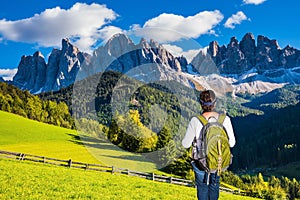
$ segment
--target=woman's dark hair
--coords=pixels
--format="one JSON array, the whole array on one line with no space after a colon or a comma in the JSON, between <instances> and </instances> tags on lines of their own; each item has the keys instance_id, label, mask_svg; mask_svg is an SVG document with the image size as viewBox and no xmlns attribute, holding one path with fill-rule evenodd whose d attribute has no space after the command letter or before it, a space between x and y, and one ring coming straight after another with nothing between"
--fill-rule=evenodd
<instances>
[{"instance_id":1,"label":"woman's dark hair","mask_svg":"<svg viewBox=\"0 0 300 200\"><path fill-rule=\"evenodd\" d=\"M203 110L203 112L210 112L214 110L215 106L216 99L216 95L215 95L214 91L210 90L205 90L200 93L200 103Z\"/></svg>"}]
</instances>

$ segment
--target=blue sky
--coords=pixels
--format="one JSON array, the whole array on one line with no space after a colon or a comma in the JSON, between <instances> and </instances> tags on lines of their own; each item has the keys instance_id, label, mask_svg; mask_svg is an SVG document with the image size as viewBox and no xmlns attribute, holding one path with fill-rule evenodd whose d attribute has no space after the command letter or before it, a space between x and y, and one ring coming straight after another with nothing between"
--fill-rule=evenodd
<instances>
[{"instance_id":1,"label":"blue sky","mask_svg":"<svg viewBox=\"0 0 300 200\"><path fill-rule=\"evenodd\" d=\"M299 13L300 1L296 0L189 0L182 1L176 0L128 0L124 1L110 0L81 1L67 0L11 0L1 2L0 13L0 75L7 79L13 76L20 61L21 55L31 55L38 50L42 52L46 60L53 48L61 48L61 39L68 37L82 51L91 53L95 47L101 45L115 33L124 32L134 39L141 37L148 39L152 38L163 44L171 51L190 57L201 48L207 46L210 41L216 40L221 45L229 43L231 37L236 36L239 42L247 32L252 32L254 36L263 35L271 39L276 39L282 49L289 44L294 47L300 49L300 26ZM188 43L186 38L196 45L183 45Z\"/></svg>"}]
</instances>

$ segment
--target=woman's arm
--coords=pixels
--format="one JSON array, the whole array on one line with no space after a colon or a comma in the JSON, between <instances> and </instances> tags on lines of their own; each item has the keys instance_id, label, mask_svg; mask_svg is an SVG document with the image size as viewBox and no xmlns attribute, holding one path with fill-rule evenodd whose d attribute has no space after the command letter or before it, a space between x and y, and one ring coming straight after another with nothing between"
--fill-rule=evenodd
<instances>
[{"instance_id":1,"label":"woman's arm","mask_svg":"<svg viewBox=\"0 0 300 200\"><path fill-rule=\"evenodd\" d=\"M198 139L202 126L201 122L196 118L198 117L193 117L190 122L187 128L187 130L185 135L182 141L182 143L183 147L188 148L192 145L193 139L194 141L195 135Z\"/></svg>"},{"instance_id":2,"label":"woman's arm","mask_svg":"<svg viewBox=\"0 0 300 200\"><path fill-rule=\"evenodd\" d=\"M231 121L229 117L227 115L224 121L223 125L226 130L229 140L229 144L231 148L232 147L234 146L236 142L233 129Z\"/></svg>"}]
</instances>

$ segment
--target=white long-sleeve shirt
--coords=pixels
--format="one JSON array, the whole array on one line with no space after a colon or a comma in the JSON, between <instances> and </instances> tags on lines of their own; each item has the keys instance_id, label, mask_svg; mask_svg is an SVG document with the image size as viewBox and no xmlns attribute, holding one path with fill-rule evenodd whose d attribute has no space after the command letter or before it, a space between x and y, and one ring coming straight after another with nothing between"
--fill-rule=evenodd
<instances>
[{"instance_id":1,"label":"white long-sleeve shirt","mask_svg":"<svg viewBox=\"0 0 300 200\"><path fill-rule=\"evenodd\" d=\"M196 136L196 139L198 139L202 128L203 126L202 124L197 117L193 117L190 122L187 129L185 136L182 141L182 143L183 147L188 148L191 146L195 136ZM234 146L236 142L234 134L233 129L230 118L227 115L224 120L223 125L226 130L229 139L229 143L230 147L232 147Z\"/></svg>"}]
</instances>

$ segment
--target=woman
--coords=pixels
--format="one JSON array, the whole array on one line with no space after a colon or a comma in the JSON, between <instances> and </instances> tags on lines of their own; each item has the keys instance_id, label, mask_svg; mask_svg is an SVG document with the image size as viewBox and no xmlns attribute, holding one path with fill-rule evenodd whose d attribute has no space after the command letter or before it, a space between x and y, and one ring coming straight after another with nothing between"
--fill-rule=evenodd
<instances>
[{"instance_id":1,"label":"woman","mask_svg":"<svg viewBox=\"0 0 300 200\"><path fill-rule=\"evenodd\" d=\"M219 186L220 178L217 173L211 173L209 174L203 170L198 168L195 162L191 162L194 170L197 189L197 194L198 200L217 200L219 197ZM211 90L206 90L200 93L200 104L203 111L202 115L210 122L215 119L218 119L219 113L215 112L216 97L215 93ZM197 117L193 117L190 122L187 129L186 134L183 140L182 139L182 144L185 148L189 148L193 143L195 136L198 140L201 130L203 126ZM224 120L223 125L226 130L229 140L229 144L232 148L235 144L235 139L233 130L230 118L227 115Z\"/></svg>"}]
</instances>

